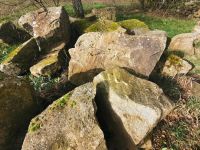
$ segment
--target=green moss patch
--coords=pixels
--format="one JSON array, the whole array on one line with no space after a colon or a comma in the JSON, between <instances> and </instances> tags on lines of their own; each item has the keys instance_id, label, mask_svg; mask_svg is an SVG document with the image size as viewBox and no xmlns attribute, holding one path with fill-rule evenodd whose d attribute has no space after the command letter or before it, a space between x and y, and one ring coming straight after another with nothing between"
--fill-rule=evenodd
<instances>
[{"instance_id":1,"label":"green moss patch","mask_svg":"<svg viewBox=\"0 0 200 150\"><path fill-rule=\"evenodd\" d=\"M50 110L54 110L55 109L60 108L60 109L65 107L66 106L74 107L76 104L76 102L72 100L70 100L70 98L72 94L72 92L71 92L67 93L67 94L63 96L52 104L50 108Z\"/></svg>"},{"instance_id":2,"label":"green moss patch","mask_svg":"<svg viewBox=\"0 0 200 150\"><path fill-rule=\"evenodd\" d=\"M120 26L118 23L112 21L106 20L99 20L99 21L88 27L85 31L86 32L109 32L117 30Z\"/></svg>"},{"instance_id":3,"label":"green moss patch","mask_svg":"<svg viewBox=\"0 0 200 150\"><path fill-rule=\"evenodd\" d=\"M37 117L33 119L30 124L28 130L28 132L34 132L41 128L42 124L41 119L40 121L39 117Z\"/></svg>"},{"instance_id":4,"label":"green moss patch","mask_svg":"<svg viewBox=\"0 0 200 150\"><path fill-rule=\"evenodd\" d=\"M175 55L170 55L168 58L168 60L170 64L169 68L170 66L174 66L179 68L180 67L182 67L182 62L181 58Z\"/></svg>"},{"instance_id":5,"label":"green moss patch","mask_svg":"<svg viewBox=\"0 0 200 150\"><path fill-rule=\"evenodd\" d=\"M148 30L148 26L143 22L139 20L135 19L129 19L131 20L126 20L118 22L119 25L128 30L131 30L137 28L147 28Z\"/></svg>"}]
</instances>

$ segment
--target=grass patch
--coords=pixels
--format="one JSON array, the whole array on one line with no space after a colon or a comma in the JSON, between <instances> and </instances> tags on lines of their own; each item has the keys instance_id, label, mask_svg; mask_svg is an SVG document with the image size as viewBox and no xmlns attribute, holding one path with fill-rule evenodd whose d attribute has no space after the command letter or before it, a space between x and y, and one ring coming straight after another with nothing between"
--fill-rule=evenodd
<instances>
[{"instance_id":1,"label":"grass patch","mask_svg":"<svg viewBox=\"0 0 200 150\"><path fill-rule=\"evenodd\" d=\"M140 20L144 22L148 25L150 29L158 29L163 30L167 32L169 37L172 37L179 34L184 33L191 32L196 22L193 20L176 19L174 18L164 18L152 16L149 16L145 14L138 13L136 14L118 14L117 19L118 21L130 19L136 19Z\"/></svg>"},{"instance_id":2,"label":"grass patch","mask_svg":"<svg viewBox=\"0 0 200 150\"><path fill-rule=\"evenodd\" d=\"M30 75L29 78L31 82L31 83L33 86L35 90L36 91L38 92L47 91L51 90L56 84L57 83L59 82L60 78L52 78L49 76L50 77L45 77L39 76L41 77L35 77L32 75Z\"/></svg>"}]
</instances>

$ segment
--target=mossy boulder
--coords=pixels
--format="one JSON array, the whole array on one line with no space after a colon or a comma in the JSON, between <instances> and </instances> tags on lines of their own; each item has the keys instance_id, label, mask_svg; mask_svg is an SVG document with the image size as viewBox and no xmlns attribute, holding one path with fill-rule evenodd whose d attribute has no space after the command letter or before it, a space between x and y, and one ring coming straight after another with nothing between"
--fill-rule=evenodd
<instances>
[{"instance_id":1,"label":"mossy boulder","mask_svg":"<svg viewBox=\"0 0 200 150\"><path fill-rule=\"evenodd\" d=\"M94 78L93 82L96 86L97 90L95 102L96 102L98 110L97 112L97 116L99 119L100 125L102 125L102 130L105 131L105 136L107 141L108 149L135 149L133 144L140 145L143 139L148 135L158 123L162 119L173 109L174 105L158 86L154 83L137 77L131 74L127 71L121 68L112 68L114 69L109 69L99 74Z\"/></svg>"},{"instance_id":2,"label":"mossy boulder","mask_svg":"<svg viewBox=\"0 0 200 150\"><path fill-rule=\"evenodd\" d=\"M169 55L166 62L165 61L164 67L162 71L162 74L166 76L169 76L174 77L179 74L187 74L191 69L192 71L193 66L187 61L175 55Z\"/></svg>"},{"instance_id":3,"label":"mossy boulder","mask_svg":"<svg viewBox=\"0 0 200 150\"><path fill-rule=\"evenodd\" d=\"M19 78L6 75L5 74L0 72L0 126L0 149L5 150L15 149L19 149L23 141L21 136L26 132L30 119L34 116L37 111L39 107L35 98L32 87L30 86L29 82L24 79Z\"/></svg>"},{"instance_id":4,"label":"mossy boulder","mask_svg":"<svg viewBox=\"0 0 200 150\"><path fill-rule=\"evenodd\" d=\"M87 28L85 30L86 34L88 32L109 32L117 30L120 26L118 23L108 20L100 20L98 21Z\"/></svg>"},{"instance_id":5,"label":"mossy boulder","mask_svg":"<svg viewBox=\"0 0 200 150\"><path fill-rule=\"evenodd\" d=\"M83 149L92 150L106 150L106 147L103 133L98 125L98 123L95 116L96 112L96 106L94 101L96 90L91 82L86 84L81 86L57 100L52 104L44 111L39 115L34 118L31 122L29 126L29 131L26 135L22 148L22 150L40 150L45 149L49 150L68 149L75 149L79 150Z\"/></svg>"},{"instance_id":6,"label":"mossy boulder","mask_svg":"<svg viewBox=\"0 0 200 150\"><path fill-rule=\"evenodd\" d=\"M143 22L139 20L135 19L131 19L129 20L125 20L118 22L119 25L124 28L130 31L134 29L143 28L148 29L148 26Z\"/></svg>"},{"instance_id":7,"label":"mossy boulder","mask_svg":"<svg viewBox=\"0 0 200 150\"><path fill-rule=\"evenodd\" d=\"M27 71L31 67L34 62L38 57L40 52L36 42L34 38L31 39L24 43L14 50L8 54L6 58L5 58L0 66L0 70L5 73L8 74L14 74L18 75L19 74ZM13 68L14 70L15 67L19 69L16 69L19 71L13 73L11 68ZM14 68L12 67L15 66Z\"/></svg>"}]
</instances>

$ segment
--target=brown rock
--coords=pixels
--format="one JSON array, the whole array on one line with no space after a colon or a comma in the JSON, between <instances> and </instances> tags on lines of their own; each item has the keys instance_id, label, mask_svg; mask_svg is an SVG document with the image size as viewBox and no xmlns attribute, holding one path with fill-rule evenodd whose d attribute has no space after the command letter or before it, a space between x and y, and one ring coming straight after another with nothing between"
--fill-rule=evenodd
<instances>
[{"instance_id":1,"label":"brown rock","mask_svg":"<svg viewBox=\"0 0 200 150\"><path fill-rule=\"evenodd\" d=\"M169 50L174 51L180 51L188 55L195 55L195 52L194 41L199 39L200 38L200 34L198 33L185 33L178 35L172 38L172 40L169 46Z\"/></svg>"},{"instance_id":2,"label":"brown rock","mask_svg":"<svg viewBox=\"0 0 200 150\"><path fill-rule=\"evenodd\" d=\"M42 9L37 10L32 12L30 12L20 18L18 22L20 26L26 29L33 37L37 39L37 42L40 47L41 50L49 50L49 46L50 47L56 43L63 42L67 44L69 42L70 34L70 28L69 17L63 7L49 7L51 8L47 8L47 12Z\"/></svg>"},{"instance_id":3,"label":"brown rock","mask_svg":"<svg viewBox=\"0 0 200 150\"><path fill-rule=\"evenodd\" d=\"M174 77L179 74L187 74L191 69L192 71L193 66L187 61L177 56L173 55L172 55L168 57L167 61L166 61L163 69L162 72L163 75Z\"/></svg>"},{"instance_id":4,"label":"brown rock","mask_svg":"<svg viewBox=\"0 0 200 150\"><path fill-rule=\"evenodd\" d=\"M65 95L56 101L51 105L43 112L32 120L29 126L29 131L26 136L21 150L55 150L59 149L64 150L73 150L71 149L78 150L105 150L106 148L103 133L99 127L95 117L96 111L96 106L94 102L93 103L96 91L92 83L88 83L77 88L71 92Z\"/></svg>"},{"instance_id":5,"label":"brown rock","mask_svg":"<svg viewBox=\"0 0 200 150\"><path fill-rule=\"evenodd\" d=\"M166 45L166 39L167 39L165 35L160 36L144 35L134 36L128 35L123 32L117 32L101 33L98 32L94 33L88 33L81 36L78 40L74 48L69 50L71 58L69 65L69 78L73 83L78 84L84 83L91 80L97 74L103 70L117 66L123 67L135 72L141 74L145 76L149 76L158 61L164 50Z\"/></svg>"},{"instance_id":6,"label":"brown rock","mask_svg":"<svg viewBox=\"0 0 200 150\"><path fill-rule=\"evenodd\" d=\"M19 136L25 134L21 131L26 131L28 124L30 120L35 114L38 108L37 102L34 96L33 90L29 83L25 80L19 78L6 75L0 72L0 149L3 150L14 150L19 149L19 145L22 144L22 138Z\"/></svg>"},{"instance_id":7,"label":"brown rock","mask_svg":"<svg viewBox=\"0 0 200 150\"><path fill-rule=\"evenodd\" d=\"M98 109L97 113L97 117L100 123L101 127L104 132L107 139L108 149L134 149L134 143L137 145L141 143L144 138L148 135L161 119L162 119L173 109L174 105L164 94L162 90L156 84L146 80L138 78L123 69L117 68L113 68L105 71L96 76L93 81L97 88L97 92L95 101Z\"/></svg>"},{"instance_id":8,"label":"brown rock","mask_svg":"<svg viewBox=\"0 0 200 150\"><path fill-rule=\"evenodd\" d=\"M31 39L21 45L10 53L9 53L7 57L0 65L0 70L5 73L9 75L18 75L25 72L29 70L29 69L33 64L35 60L39 57L39 49L36 42L34 38Z\"/></svg>"}]
</instances>

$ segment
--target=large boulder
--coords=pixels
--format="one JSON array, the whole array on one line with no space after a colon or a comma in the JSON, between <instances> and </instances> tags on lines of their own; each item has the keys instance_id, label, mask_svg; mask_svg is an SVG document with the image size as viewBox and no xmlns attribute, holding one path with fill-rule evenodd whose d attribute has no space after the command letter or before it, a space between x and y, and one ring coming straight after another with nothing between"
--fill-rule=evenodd
<instances>
[{"instance_id":1,"label":"large boulder","mask_svg":"<svg viewBox=\"0 0 200 150\"><path fill-rule=\"evenodd\" d=\"M136 77L129 73L123 69L118 68L114 68L103 72L96 76L93 81L96 86L97 90L96 99L95 99L98 109L97 113L97 117L101 126L102 130L104 131L106 140L108 145L108 149L134 149L134 144L140 144L144 138L148 135L161 119L163 119L173 108L173 103L166 97L161 89L155 84L149 81L142 79Z\"/></svg>"},{"instance_id":2,"label":"large boulder","mask_svg":"<svg viewBox=\"0 0 200 150\"><path fill-rule=\"evenodd\" d=\"M19 149L21 144L22 144L23 140L21 137L25 132L27 130L28 124L31 119L35 114L36 113L38 108L39 108L36 100L34 96L33 90L29 83L25 80L10 76L4 74L0 72L0 149L3 150Z\"/></svg>"},{"instance_id":3,"label":"large boulder","mask_svg":"<svg viewBox=\"0 0 200 150\"><path fill-rule=\"evenodd\" d=\"M185 60L175 55L170 55L167 59L167 60L164 65L162 72L163 75L168 76L174 77L179 74L179 75L182 74L186 74L191 70L192 70L193 67L192 64Z\"/></svg>"},{"instance_id":4,"label":"large boulder","mask_svg":"<svg viewBox=\"0 0 200 150\"><path fill-rule=\"evenodd\" d=\"M116 21L116 8L114 7L105 7L107 8L93 9L92 11L92 15L93 13L96 17L97 15L97 18L101 19Z\"/></svg>"},{"instance_id":5,"label":"large boulder","mask_svg":"<svg viewBox=\"0 0 200 150\"><path fill-rule=\"evenodd\" d=\"M200 39L200 33L196 32L192 33L186 33L180 34L172 38L171 42L169 46L169 50L174 51L180 51L186 54L187 55L195 55L196 53L196 49L194 45L196 40Z\"/></svg>"},{"instance_id":6,"label":"large boulder","mask_svg":"<svg viewBox=\"0 0 200 150\"><path fill-rule=\"evenodd\" d=\"M0 66L0 70L5 73L11 75L18 75L29 70L29 69L33 64L35 60L39 57L40 52L36 42L34 38L31 38L31 39L21 45L10 53L8 55L3 61Z\"/></svg>"},{"instance_id":7,"label":"large boulder","mask_svg":"<svg viewBox=\"0 0 200 150\"><path fill-rule=\"evenodd\" d=\"M30 12L20 18L18 22L20 26L24 28L35 38L36 38L41 49L45 51L46 50L48 51L50 47L56 43L61 42L65 42L66 44L69 42L70 34L70 28L69 17L67 13L64 9L63 7L49 7L51 8L47 8L47 12L42 9L37 10L32 12Z\"/></svg>"},{"instance_id":8,"label":"large boulder","mask_svg":"<svg viewBox=\"0 0 200 150\"><path fill-rule=\"evenodd\" d=\"M6 43L11 44L15 43L24 42L31 38L30 34L29 34L24 30L23 29L16 26L13 22L9 21L7 22L1 22L0 25L0 39L4 41Z\"/></svg>"},{"instance_id":9,"label":"large boulder","mask_svg":"<svg viewBox=\"0 0 200 150\"><path fill-rule=\"evenodd\" d=\"M75 90L65 95L56 101L51 105L43 112L32 120L29 126L29 131L26 136L21 150L59 150L70 149L85 150L83 149L92 150L102 150L106 149L103 133L99 127L95 117L96 111L96 107L94 101L96 91L92 83L88 83L75 89Z\"/></svg>"},{"instance_id":10,"label":"large boulder","mask_svg":"<svg viewBox=\"0 0 200 150\"><path fill-rule=\"evenodd\" d=\"M124 31L117 31L113 32L103 33L98 32L94 33L89 33L85 34L80 37L75 45L75 48L70 49L69 51L71 58L69 65L69 78L73 83L77 84L81 84L86 82L92 80L94 76L103 70L117 66L123 67L135 72L144 76L149 76L158 61L164 50L166 46L166 39L167 41L166 33L161 35L152 34L142 35L133 36L125 34Z\"/></svg>"}]
</instances>

